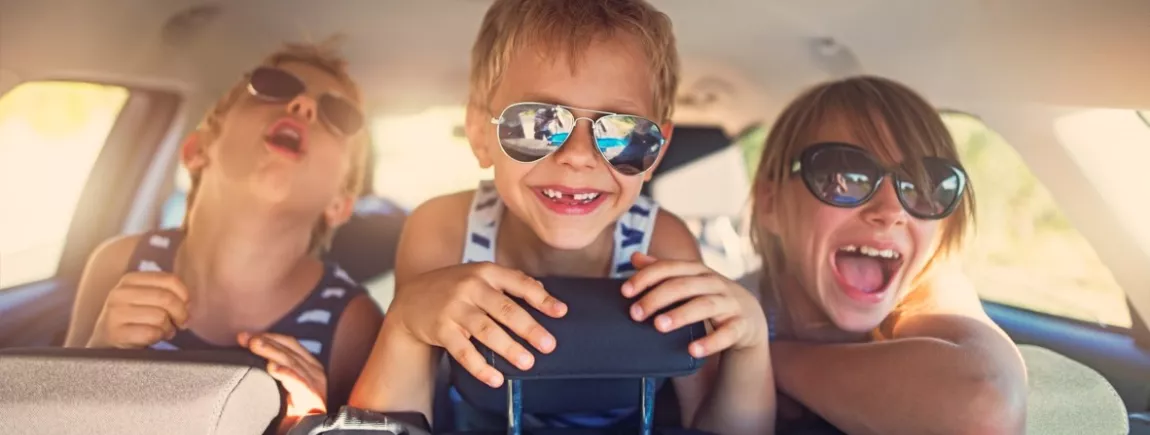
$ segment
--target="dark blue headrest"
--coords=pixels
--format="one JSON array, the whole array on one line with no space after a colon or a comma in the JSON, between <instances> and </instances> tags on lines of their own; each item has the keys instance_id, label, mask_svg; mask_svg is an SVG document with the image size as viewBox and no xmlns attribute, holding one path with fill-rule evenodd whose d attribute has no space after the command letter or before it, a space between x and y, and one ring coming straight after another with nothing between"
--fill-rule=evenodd
<instances>
[{"instance_id":1,"label":"dark blue headrest","mask_svg":"<svg viewBox=\"0 0 1150 435\"><path fill-rule=\"evenodd\" d=\"M514 334L510 334L533 353L536 359L534 367L525 373L477 341L472 340L487 360L508 379L523 379L523 405L526 412L571 412L638 405L642 377L665 378L693 374L703 365L704 360L692 357L687 350L691 342L705 335L705 327L701 322L666 334L655 329L651 320L639 323L630 318L629 310L634 301L623 297L620 290L624 280L599 278L541 278L544 287L555 297L567 304L569 312L563 318L554 319L531 308L523 301L518 301L546 329L557 338L557 348L550 354L542 354ZM506 410L507 400L505 388L493 389L473 378L452 359L453 384L468 402L491 411Z\"/></svg>"}]
</instances>

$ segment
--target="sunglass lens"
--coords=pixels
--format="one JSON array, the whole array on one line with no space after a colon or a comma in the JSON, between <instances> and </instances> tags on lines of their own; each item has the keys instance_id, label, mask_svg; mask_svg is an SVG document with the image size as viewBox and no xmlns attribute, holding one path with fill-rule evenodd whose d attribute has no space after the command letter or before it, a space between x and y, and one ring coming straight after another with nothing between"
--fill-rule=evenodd
<instances>
[{"instance_id":1,"label":"sunglass lens","mask_svg":"<svg viewBox=\"0 0 1150 435\"><path fill-rule=\"evenodd\" d=\"M304 84L295 76L278 68L260 67L252 72L249 82L249 90L256 96L270 100L283 101L290 100L304 91Z\"/></svg>"},{"instance_id":2,"label":"sunglass lens","mask_svg":"<svg viewBox=\"0 0 1150 435\"><path fill-rule=\"evenodd\" d=\"M960 199L966 184L966 177L963 172L951 164L943 160L928 158L923 161L923 173L922 180L916 183L902 176L898 177L898 192L903 205L913 214L921 218L934 219L941 218L950 212Z\"/></svg>"},{"instance_id":3,"label":"sunglass lens","mask_svg":"<svg viewBox=\"0 0 1150 435\"><path fill-rule=\"evenodd\" d=\"M802 167L802 174L808 186L814 194L824 201L835 205L847 207L859 205L871 195L882 174L881 168L862 151L848 148L832 147L811 152Z\"/></svg>"},{"instance_id":4,"label":"sunglass lens","mask_svg":"<svg viewBox=\"0 0 1150 435\"><path fill-rule=\"evenodd\" d=\"M654 164L665 141L659 126L652 121L641 117L629 115L608 115L600 118L595 124L595 135L598 148L607 161L622 175L634 175L646 171Z\"/></svg>"},{"instance_id":5,"label":"sunglass lens","mask_svg":"<svg viewBox=\"0 0 1150 435\"><path fill-rule=\"evenodd\" d=\"M363 125L364 119L360 111L348 101L342 98L327 94L323 94L320 98L318 102L320 114L330 125L339 130L342 134L350 136L358 132Z\"/></svg>"},{"instance_id":6,"label":"sunglass lens","mask_svg":"<svg viewBox=\"0 0 1150 435\"><path fill-rule=\"evenodd\" d=\"M505 153L514 160L526 163L537 161L553 153L567 140L575 123L573 113L559 106L533 103L512 104L501 113L501 120L497 128L498 140Z\"/></svg>"}]
</instances>

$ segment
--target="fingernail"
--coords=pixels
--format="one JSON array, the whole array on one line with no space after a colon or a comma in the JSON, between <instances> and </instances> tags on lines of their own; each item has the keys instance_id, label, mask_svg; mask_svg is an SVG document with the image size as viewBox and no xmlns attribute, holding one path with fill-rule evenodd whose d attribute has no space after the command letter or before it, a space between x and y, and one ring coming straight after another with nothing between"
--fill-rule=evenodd
<instances>
[{"instance_id":1,"label":"fingernail","mask_svg":"<svg viewBox=\"0 0 1150 435\"><path fill-rule=\"evenodd\" d=\"M696 343L689 345L689 351L693 357L701 357L704 353L704 348L701 344Z\"/></svg>"},{"instance_id":2,"label":"fingernail","mask_svg":"<svg viewBox=\"0 0 1150 435\"><path fill-rule=\"evenodd\" d=\"M643 320L643 309L638 305L633 305L631 311L632 316L634 320L639 321Z\"/></svg>"},{"instance_id":3,"label":"fingernail","mask_svg":"<svg viewBox=\"0 0 1150 435\"><path fill-rule=\"evenodd\" d=\"M627 283L624 283L621 290L622 290L622 294L626 297L631 297L634 290L634 286L629 282L625 282Z\"/></svg>"},{"instance_id":4,"label":"fingernail","mask_svg":"<svg viewBox=\"0 0 1150 435\"><path fill-rule=\"evenodd\" d=\"M561 302L556 302L555 305L555 309L557 312L557 314L561 316L566 314L567 310L567 305Z\"/></svg>"},{"instance_id":5,"label":"fingernail","mask_svg":"<svg viewBox=\"0 0 1150 435\"><path fill-rule=\"evenodd\" d=\"M523 370L527 370L532 366L533 360L532 355L525 353L520 355L517 359L519 368Z\"/></svg>"},{"instance_id":6,"label":"fingernail","mask_svg":"<svg viewBox=\"0 0 1150 435\"><path fill-rule=\"evenodd\" d=\"M541 346L545 352L549 352L553 350L556 344L555 342L555 338L549 335L542 338L541 342Z\"/></svg>"},{"instance_id":7,"label":"fingernail","mask_svg":"<svg viewBox=\"0 0 1150 435\"><path fill-rule=\"evenodd\" d=\"M488 377L488 385L494 388L499 388L503 382L503 378L501 374L497 373L492 375Z\"/></svg>"},{"instance_id":8,"label":"fingernail","mask_svg":"<svg viewBox=\"0 0 1150 435\"><path fill-rule=\"evenodd\" d=\"M667 331L671 326L671 319L665 315L660 315L656 320L656 326L662 331Z\"/></svg>"}]
</instances>

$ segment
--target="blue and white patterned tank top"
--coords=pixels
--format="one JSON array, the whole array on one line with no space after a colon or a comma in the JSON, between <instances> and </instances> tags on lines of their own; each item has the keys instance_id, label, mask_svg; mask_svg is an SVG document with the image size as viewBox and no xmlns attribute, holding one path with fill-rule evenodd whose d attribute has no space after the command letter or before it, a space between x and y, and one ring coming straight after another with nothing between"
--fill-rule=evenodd
<instances>
[{"instance_id":1,"label":"blue and white patterned tank top","mask_svg":"<svg viewBox=\"0 0 1150 435\"><path fill-rule=\"evenodd\" d=\"M462 262L495 262L496 242L502 216L505 208L492 181L482 181L476 191L471 206ZM617 220L615 227L613 257L610 278L627 278L636 272L629 258L634 252L647 253L651 240L659 207L650 197L640 196L626 213ZM637 416L637 408L605 410L600 412L556 415L523 415L524 427L571 428L600 428L613 426ZM453 386L450 392L456 411L456 430L493 430L506 428L506 414L493 415L468 404Z\"/></svg>"},{"instance_id":2,"label":"blue and white patterned tank top","mask_svg":"<svg viewBox=\"0 0 1150 435\"><path fill-rule=\"evenodd\" d=\"M324 265L324 274L310 294L265 331L295 337L302 346L315 356L327 371L331 357L331 349L337 327L342 314L352 299L367 292L335 264L329 262ZM128 271L161 272L173 272L176 253L185 235L181 229L145 232L135 250L129 264ZM222 348L205 341L190 330L179 330L171 340L164 340L151 345L152 350L209 350ZM227 348L239 349L238 344Z\"/></svg>"}]
</instances>

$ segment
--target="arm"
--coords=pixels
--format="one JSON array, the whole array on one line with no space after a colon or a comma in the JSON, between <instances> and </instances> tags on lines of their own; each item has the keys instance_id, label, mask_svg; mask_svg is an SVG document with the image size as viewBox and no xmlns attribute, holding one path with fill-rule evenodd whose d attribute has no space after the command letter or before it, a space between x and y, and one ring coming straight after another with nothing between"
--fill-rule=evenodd
<instances>
[{"instance_id":1,"label":"arm","mask_svg":"<svg viewBox=\"0 0 1150 435\"><path fill-rule=\"evenodd\" d=\"M335 333L330 366L328 370L329 385L328 410L335 410L346 404L357 378L363 369L383 320L383 315L380 309L370 296L363 294L351 301L341 317Z\"/></svg>"},{"instance_id":2,"label":"arm","mask_svg":"<svg viewBox=\"0 0 1150 435\"><path fill-rule=\"evenodd\" d=\"M1014 434L1023 432L1025 420L1026 374L1020 354L1006 335L994 325L981 309L974 289L958 274L950 286L915 295L904 304L916 308L895 314L887 325L889 340L858 344L821 344L786 342L772 343L772 357L780 388L844 431L854 434L896 434L943 433L970 434Z\"/></svg>"},{"instance_id":3,"label":"arm","mask_svg":"<svg viewBox=\"0 0 1150 435\"><path fill-rule=\"evenodd\" d=\"M388 315L384 319L367 362L350 395L349 404L355 407L380 411L411 411L423 413L431 421L435 380L442 351L411 337L398 322L398 316ZM466 222L453 222L448 225L436 224L446 216L467 216L466 207L471 197L457 198L453 197L432 199L412 212L401 234L396 257L395 287L396 299L407 295L409 283L417 276L428 271L458 263L462 254L461 237L466 230Z\"/></svg>"},{"instance_id":4,"label":"arm","mask_svg":"<svg viewBox=\"0 0 1150 435\"><path fill-rule=\"evenodd\" d=\"M72 315L64 345L66 347L86 347L108 295L124 274L128 266L128 263L140 236L126 236L109 239L94 250L86 265L77 289Z\"/></svg>"},{"instance_id":5,"label":"arm","mask_svg":"<svg viewBox=\"0 0 1150 435\"><path fill-rule=\"evenodd\" d=\"M775 390L769 350L765 337L761 346L735 350L731 349L711 356L700 371L690 376L673 379L679 401L684 427L691 427L718 433L773 433L775 410ZM701 255L697 242L684 223L675 216L661 211L658 217L650 251L653 256L662 259L702 262ZM748 290L747 295L753 298Z\"/></svg>"}]
</instances>

